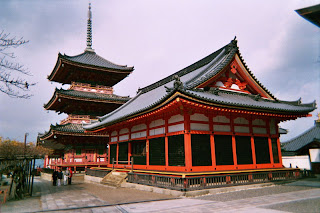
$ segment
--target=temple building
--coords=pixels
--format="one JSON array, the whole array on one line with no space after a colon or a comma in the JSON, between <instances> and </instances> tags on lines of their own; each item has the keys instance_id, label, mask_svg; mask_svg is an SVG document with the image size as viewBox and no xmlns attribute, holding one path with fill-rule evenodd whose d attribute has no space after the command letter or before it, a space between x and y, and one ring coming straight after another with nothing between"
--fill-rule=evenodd
<instances>
[{"instance_id":1,"label":"temple building","mask_svg":"<svg viewBox=\"0 0 320 213\"><path fill-rule=\"evenodd\" d=\"M54 155L46 157L44 167L56 168L71 167L75 170L83 170L94 165L99 166L106 163L107 159L107 153L108 133L89 133L84 131L83 125L97 121L97 117L104 115L116 109L123 104L127 102L130 98L116 95L113 91L113 86L129 75L135 68L119 65L111 62L98 55L92 48L92 20L91 7L89 3L88 21L87 24L87 46L84 52L78 55L74 56L63 55L59 53L55 67L48 77L48 80L70 85L69 89L56 89L51 99L43 106L47 110L52 110L58 113L65 113L69 116L59 123L61 124L51 125L49 131L38 135L38 144L47 147L54 149Z\"/></svg>"},{"instance_id":2,"label":"temple building","mask_svg":"<svg viewBox=\"0 0 320 213\"><path fill-rule=\"evenodd\" d=\"M310 128L301 134L296 137L292 138L292 139L282 143L282 148L283 162L284 166L293 168L297 167L301 169L311 170L315 173L320 174L320 112L318 118L315 122L313 127Z\"/></svg>"},{"instance_id":3,"label":"temple building","mask_svg":"<svg viewBox=\"0 0 320 213\"><path fill-rule=\"evenodd\" d=\"M316 108L316 103L302 103L300 99L296 101L287 101L279 100L260 83L249 69L241 55L236 38L229 43L206 57L171 75L139 90L136 96L117 109L99 118L99 122L83 126L87 133L104 134L109 135L109 160L105 163L107 167L117 169L133 169L136 175L128 178L131 182L139 173L150 174L159 173L169 175L184 174L181 176L192 175L215 174L212 172L232 171L236 172L245 171L273 171L283 169L279 136L278 124L283 121L292 120L302 117L309 117L311 112ZM156 179L150 178L145 180L150 184Z\"/></svg>"}]
</instances>

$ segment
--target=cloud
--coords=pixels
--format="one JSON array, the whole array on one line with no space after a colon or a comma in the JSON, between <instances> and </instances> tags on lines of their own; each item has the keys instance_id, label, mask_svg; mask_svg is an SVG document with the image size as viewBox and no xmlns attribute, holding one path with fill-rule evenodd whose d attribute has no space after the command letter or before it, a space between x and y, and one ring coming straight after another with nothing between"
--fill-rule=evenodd
<instances>
[{"instance_id":1,"label":"cloud","mask_svg":"<svg viewBox=\"0 0 320 213\"><path fill-rule=\"evenodd\" d=\"M259 80L273 93L280 99L289 100L297 100L301 95L303 102L310 102L316 98L319 104L319 95L314 88L319 88L319 63L315 63L319 55L319 43L318 38L320 30L297 15L294 10L305 6L312 5L313 1L270 1L261 3L260 1L211 1L207 0L197 1L138 1L98 1L92 2L93 17L93 47L100 56L119 64L125 64L136 67L131 75L115 86L115 94L134 96L138 88L146 86L167 76L189 65L206 56L225 45L236 35L239 41L240 50L249 67ZM43 108L43 104L49 101L56 87L61 88L60 84L48 82L46 78L51 72L56 62L58 52L74 55L82 53L85 48L87 9L88 1L22 1L15 0L1 2L0 12L1 16L0 24L6 31L18 36L22 36L31 41L24 47L16 49L17 60L26 66L34 75L27 79L39 83L32 90L34 97L29 100L11 99L0 93L0 102L5 104L0 106L0 136L14 138L22 140L25 132L30 132L29 140L35 141L38 132L43 132L49 129L50 125L62 120L66 115L58 115L54 112L47 113ZM312 126L314 118L304 118L291 122L284 122L283 126L289 128L290 132L287 137L300 133L303 129Z\"/></svg>"}]
</instances>

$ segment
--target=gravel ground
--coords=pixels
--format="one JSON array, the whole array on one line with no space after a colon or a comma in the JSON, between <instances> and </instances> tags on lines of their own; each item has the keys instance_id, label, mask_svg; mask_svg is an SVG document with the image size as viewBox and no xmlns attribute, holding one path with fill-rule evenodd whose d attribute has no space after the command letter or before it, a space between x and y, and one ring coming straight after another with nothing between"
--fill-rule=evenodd
<instances>
[{"instance_id":1,"label":"gravel ground","mask_svg":"<svg viewBox=\"0 0 320 213\"><path fill-rule=\"evenodd\" d=\"M119 188L111 187L99 184L89 183L83 183L78 185L80 187L87 192L94 195L95 196L102 200L106 201L110 204L122 203L129 202L133 202L149 200L168 199L176 198L174 196L161 194L127 188Z\"/></svg>"},{"instance_id":2,"label":"gravel ground","mask_svg":"<svg viewBox=\"0 0 320 213\"><path fill-rule=\"evenodd\" d=\"M219 194L207 195L194 198L197 199L207 200L218 201L222 201L222 202L249 198L258 197L266 195L278 194L288 192L298 191L311 189L311 187L302 186L298 186L278 185L273 185L275 186L271 186L255 189L250 189L239 191L224 193Z\"/></svg>"},{"instance_id":3,"label":"gravel ground","mask_svg":"<svg viewBox=\"0 0 320 213\"><path fill-rule=\"evenodd\" d=\"M320 212L320 198L316 198L318 199L311 199L298 201L294 202L290 202L273 205L271 205L263 208L290 212L299 213L313 213Z\"/></svg>"}]
</instances>

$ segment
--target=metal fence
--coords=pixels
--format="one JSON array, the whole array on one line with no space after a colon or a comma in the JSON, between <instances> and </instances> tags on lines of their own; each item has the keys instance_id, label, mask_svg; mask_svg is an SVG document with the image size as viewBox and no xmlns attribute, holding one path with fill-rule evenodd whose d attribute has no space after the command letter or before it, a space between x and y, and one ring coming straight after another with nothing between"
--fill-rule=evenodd
<instances>
[{"instance_id":1,"label":"metal fence","mask_svg":"<svg viewBox=\"0 0 320 213\"><path fill-rule=\"evenodd\" d=\"M91 169L87 169L86 171L86 175L95 176L95 177L99 177L103 178L104 177L110 172L112 171L110 170L99 170Z\"/></svg>"},{"instance_id":2,"label":"metal fence","mask_svg":"<svg viewBox=\"0 0 320 213\"><path fill-rule=\"evenodd\" d=\"M286 180L290 180L300 178L300 170L287 170L285 171L272 171L268 172L246 173L227 175L204 176L190 177L184 177L186 178L179 177L165 176L149 174L131 173L128 174L128 182L152 186L177 190L182 191L188 191L204 189L230 186L251 184L268 182L275 181Z\"/></svg>"}]
</instances>

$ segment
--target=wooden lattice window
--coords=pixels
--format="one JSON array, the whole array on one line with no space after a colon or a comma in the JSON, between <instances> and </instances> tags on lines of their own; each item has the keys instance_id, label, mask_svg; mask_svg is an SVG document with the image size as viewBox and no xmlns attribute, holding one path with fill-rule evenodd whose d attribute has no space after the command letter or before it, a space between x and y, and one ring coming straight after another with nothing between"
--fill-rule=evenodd
<instances>
[{"instance_id":1,"label":"wooden lattice window","mask_svg":"<svg viewBox=\"0 0 320 213\"><path fill-rule=\"evenodd\" d=\"M192 157L192 165L195 166L211 166L212 164L211 154L210 135L204 134L192 134L191 137Z\"/></svg>"},{"instance_id":2,"label":"wooden lattice window","mask_svg":"<svg viewBox=\"0 0 320 213\"><path fill-rule=\"evenodd\" d=\"M174 135L168 137L168 150L169 166L185 166L185 159L184 140L184 135Z\"/></svg>"},{"instance_id":3,"label":"wooden lattice window","mask_svg":"<svg viewBox=\"0 0 320 213\"><path fill-rule=\"evenodd\" d=\"M165 138L161 137L162 138L154 138L149 140L149 164L152 165L165 165Z\"/></svg>"},{"instance_id":4,"label":"wooden lattice window","mask_svg":"<svg viewBox=\"0 0 320 213\"><path fill-rule=\"evenodd\" d=\"M217 165L233 165L234 163L233 159L232 142L232 136L228 135L215 135L214 138L215 146L216 164Z\"/></svg>"}]
</instances>

